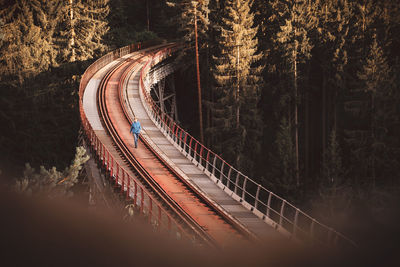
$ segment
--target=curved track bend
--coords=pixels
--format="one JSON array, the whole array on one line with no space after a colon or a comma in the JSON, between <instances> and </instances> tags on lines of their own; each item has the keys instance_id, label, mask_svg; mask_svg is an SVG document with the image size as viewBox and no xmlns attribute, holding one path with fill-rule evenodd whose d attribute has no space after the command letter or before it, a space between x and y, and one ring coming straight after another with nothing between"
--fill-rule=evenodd
<instances>
[{"instance_id":1,"label":"curved track bend","mask_svg":"<svg viewBox=\"0 0 400 267\"><path fill-rule=\"evenodd\" d=\"M129 132L132 119L127 109L123 96L123 85L130 73L139 73L145 62L157 50L149 49L136 53L126 59L121 58L119 63L109 69L101 81L97 94L98 108L104 127L116 146L123 159L127 163L137 182L141 182L155 197L156 201L168 211L182 227L205 243L215 246L223 246L254 238L246 229L228 218L215 207L206 201L202 195L191 188L183 182L181 177L168 167L150 147L141 140L139 147L135 150L133 137ZM122 192L126 192L127 196L133 198L134 204L138 204L135 187L137 183L123 178L120 184Z\"/></svg>"}]
</instances>

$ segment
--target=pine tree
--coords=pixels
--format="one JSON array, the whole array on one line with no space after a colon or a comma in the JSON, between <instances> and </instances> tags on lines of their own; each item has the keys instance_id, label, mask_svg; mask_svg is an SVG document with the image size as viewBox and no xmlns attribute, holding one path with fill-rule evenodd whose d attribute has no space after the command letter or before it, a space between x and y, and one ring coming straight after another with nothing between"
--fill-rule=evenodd
<instances>
[{"instance_id":1,"label":"pine tree","mask_svg":"<svg viewBox=\"0 0 400 267\"><path fill-rule=\"evenodd\" d=\"M354 26L355 30L356 45L360 46L359 51L361 57L365 57L367 55L368 45L371 40L372 35L371 29L376 22L378 14L378 4L373 0L357 0L354 4L354 16L355 22Z\"/></svg>"},{"instance_id":2,"label":"pine tree","mask_svg":"<svg viewBox=\"0 0 400 267\"><path fill-rule=\"evenodd\" d=\"M276 33L280 31L280 26L284 24L288 15L281 0L267 1L259 0L254 3L255 18L258 28L258 41L259 39L258 49L263 52L260 62L265 67L262 74L264 82L261 92L260 103L260 109L263 119L263 136L261 140L262 150L270 152L268 154L258 158L258 176L267 177L271 181L280 176L283 172L281 164L275 160L280 158L276 144L281 125L283 119L287 120L288 112L288 107L292 93L291 86L288 82L288 75L286 71L287 63L282 59L283 55L282 46L276 39ZM272 188L276 188L267 181L265 181L265 186Z\"/></svg>"},{"instance_id":3,"label":"pine tree","mask_svg":"<svg viewBox=\"0 0 400 267\"><path fill-rule=\"evenodd\" d=\"M275 143L275 146L278 152L273 165L274 171L268 182L272 188L275 188L277 192L281 192L284 196L292 199L299 195L298 192L296 194L296 167L295 146L293 142L292 133L292 126L286 118L283 118L280 124Z\"/></svg>"},{"instance_id":4,"label":"pine tree","mask_svg":"<svg viewBox=\"0 0 400 267\"><path fill-rule=\"evenodd\" d=\"M73 144L73 139L76 135L79 121L76 109L77 98L75 94L77 87L77 76L73 77L71 73L61 73L57 59L60 49L55 43L61 9L63 1L19 0L3 6L0 12L3 23L2 31L4 35L1 41L0 61L2 96L0 100L0 123L5 127L1 134L2 147L9 157L18 161L22 160L36 163L46 161L50 164L60 164L63 157L70 158L70 152L74 147L64 147L61 151L59 147L66 143Z\"/></svg>"},{"instance_id":5,"label":"pine tree","mask_svg":"<svg viewBox=\"0 0 400 267\"><path fill-rule=\"evenodd\" d=\"M254 160L259 148L259 138L261 134L260 116L257 107L260 94L259 87L262 80L261 75L262 67L258 67L254 64L261 58L261 54L257 53L257 37L256 39L257 28L253 27L254 15L250 9L252 1L237 0L225 1L225 6L226 14L222 19L218 44L221 53L214 56L215 66L213 70L216 85L214 89L216 102L213 107L213 119L214 127L210 129L215 137L215 148L223 154L224 158L232 162L241 169L247 167L247 171L253 170L250 161Z\"/></svg>"},{"instance_id":6,"label":"pine tree","mask_svg":"<svg viewBox=\"0 0 400 267\"><path fill-rule=\"evenodd\" d=\"M323 159L323 180L322 184L326 187L336 187L342 184L344 180L344 176L345 174L339 147L337 140L336 132L334 130L331 132L328 149L326 150L325 155Z\"/></svg>"},{"instance_id":7,"label":"pine tree","mask_svg":"<svg viewBox=\"0 0 400 267\"><path fill-rule=\"evenodd\" d=\"M340 105L339 100L345 92L346 80L345 71L348 66L349 50L350 42L348 41L349 35L350 21L353 15L352 11L352 7L347 0L324 0L318 2L318 27L315 36L315 47L313 51L313 55L315 59L317 67L320 71L321 82L317 86L318 93L310 93L321 102L321 107L318 111L321 119L317 122L313 122L308 119L310 116L308 109L306 110L305 157L305 171L306 177L309 177L309 173L315 173L314 179L319 179L323 171L323 166L310 160L316 156L322 157L322 163L328 147L329 133L333 131L339 134L341 133L338 127L338 121L337 116ZM321 135L315 139L321 144L321 151L317 151L309 148L311 134L316 128L321 130ZM317 99L305 100L307 107L314 104L309 101L316 101Z\"/></svg>"},{"instance_id":8,"label":"pine tree","mask_svg":"<svg viewBox=\"0 0 400 267\"><path fill-rule=\"evenodd\" d=\"M197 101L198 99L199 133L200 141L204 143L203 124L203 106L202 102L203 98L201 77L207 77L208 67L208 62L209 21L209 0L193 1L184 0L182 1L168 1L167 4L177 10L177 15L172 19L171 23L177 25L178 33L179 38L183 41L184 45L183 49L181 49L177 57L178 64L184 68L187 76L190 81L196 80L198 92Z\"/></svg>"},{"instance_id":9,"label":"pine tree","mask_svg":"<svg viewBox=\"0 0 400 267\"><path fill-rule=\"evenodd\" d=\"M323 154L326 146L327 133L332 126L336 132L336 100L340 91L344 89L344 71L348 61L348 46L347 41L352 13L351 7L346 0L324 0L319 3L319 10L320 16L318 28L320 44L319 44L321 52L318 56L321 58L323 71L322 100L322 132ZM331 105L333 105L332 111L333 115L329 116L329 111L326 109L330 99L332 100ZM327 120L333 121L333 125L327 125Z\"/></svg>"},{"instance_id":10,"label":"pine tree","mask_svg":"<svg viewBox=\"0 0 400 267\"><path fill-rule=\"evenodd\" d=\"M377 170L381 168L378 166L378 160L382 168L382 164L386 157L381 158L388 148L385 145L387 126L384 120L385 115L385 104L388 100L388 92L389 86L392 82L390 68L388 64L382 48L378 45L376 33L374 34L372 43L369 50L368 56L361 72L357 73L359 78L365 87L365 91L369 96L369 136L369 149L367 147L369 176L374 187L376 183Z\"/></svg>"},{"instance_id":11,"label":"pine tree","mask_svg":"<svg viewBox=\"0 0 400 267\"><path fill-rule=\"evenodd\" d=\"M330 136L328 145L323 158L322 179L320 182L318 193L320 198L312 203L318 210L321 218L329 222L344 223L352 202L352 193L346 178L346 172L342 163L342 156L335 130L332 130Z\"/></svg>"},{"instance_id":12,"label":"pine tree","mask_svg":"<svg viewBox=\"0 0 400 267\"><path fill-rule=\"evenodd\" d=\"M285 20L285 25L281 26L281 30L276 35L278 42L282 43L284 47L284 56L287 60L288 66L287 72L291 74L291 78L293 91L294 113L294 119L296 166L296 185L300 187L299 138L298 107L300 101L298 85L300 80L299 69L299 64L304 63L311 57L311 50L313 45L310 39L311 30L316 26L316 19L313 12L316 10L316 6L312 2L299 0L285 3L284 12L288 14ZM291 115L289 117L290 120Z\"/></svg>"},{"instance_id":13,"label":"pine tree","mask_svg":"<svg viewBox=\"0 0 400 267\"><path fill-rule=\"evenodd\" d=\"M78 181L78 177L84 163L89 160L89 156L86 154L86 150L82 147L77 147L75 157L70 166L66 168L63 172L57 171L56 167L53 167L48 170L43 166L40 167L40 172L36 173L34 168L31 167L29 163L26 164L24 173L24 177L16 182L15 189L18 192L30 195L44 195L51 198L58 197L69 197L73 195L71 189Z\"/></svg>"},{"instance_id":14,"label":"pine tree","mask_svg":"<svg viewBox=\"0 0 400 267\"><path fill-rule=\"evenodd\" d=\"M71 0L67 1L63 1L64 5L62 9L62 16L60 26L60 36L58 36L58 43L62 52L62 60L67 62L82 61L90 59L105 52L107 48L102 42L103 37L109 30L108 24L106 18L109 12L109 0L92 0L88 1L76 0Z\"/></svg>"},{"instance_id":15,"label":"pine tree","mask_svg":"<svg viewBox=\"0 0 400 267\"><path fill-rule=\"evenodd\" d=\"M18 0L15 4L11 5L7 8L0 11L0 15L4 24L2 28L3 36L1 44L0 59L0 69L2 74L10 76L11 82L16 87L15 81L18 81L18 86L20 86L25 78L31 77L49 69L55 61L56 51L52 44L52 36L55 26L53 21L57 15L51 12L57 9L57 5L46 1L30 1Z\"/></svg>"},{"instance_id":16,"label":"pine tree","mask_svg":"<svg viewBox=\"0 0 400 267\"><path fill-rule=\"evenodd\" d=\"M176 26L179 38L184 42L185 46L181 51L177 60L181 63L185 65L185 67L189 67L193 68L195 65L195 37L194 24L195 16L197 19L197 31L198 35L199 51L206 49L208 43L209 23L209 0L194 1L188 0L174 0L172 1L167 1L168 6L174 9L177 15L172 18L171 19L170 23ZM199 61L203 63L203 60Z\"/></svg>"},{"instance_id":17,"label":"pine tree","mask_svg":"<svg viewBox=\"0 0 400 267\"><path fill-rule=\"evenodd\" d=\"M110 47L111 50L113 50L128 44L133 43L134 33L135 33L134 26L129 22L128 17L128 13L130 10L129 6L125 0L114 0L110 2L110 13L107 20L110 27L110 29L104 37L105 40Z\"/></svg>"}]
</instances>

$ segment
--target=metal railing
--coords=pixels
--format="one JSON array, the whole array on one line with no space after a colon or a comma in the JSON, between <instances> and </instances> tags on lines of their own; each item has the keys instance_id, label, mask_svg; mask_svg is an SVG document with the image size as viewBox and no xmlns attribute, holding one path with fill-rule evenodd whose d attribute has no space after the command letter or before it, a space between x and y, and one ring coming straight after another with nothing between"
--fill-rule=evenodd
<instances>
[{"instance_id":1,"label":"metal railing","mask_svg":"<svg viewBox=\"0 0 400 267\"><path fill-rule=\"evenodd\" d=\"M160 51L151 58L153 59L148 61L141 71L140 80L140 97L149 116L164 134L179 150L208 176L224 191L260 218L282 233L291 238L314 242L318 244L352 246L356 246L354 242L342 234L327 226L319 222L290 203L272 192L240 172L229 164L219 156L206 147L184 130L169 116L161 111L160 107L155 103L150 95L150 86L147 74L148 74L151 67L172 54L174 47Z\"/></svg>"},{"instance_id":2,"label":"metal railing","mask_svg":"<svg viewBox=\"0 0 400 267\"><path fill-rule=\"evenodd\" d=\"M166 209L162 205L136 178L131 176L127 170L123 168L101 141L99 137L93 129L84 111L83 104L83 98L86 87L89 81L97 71L113 61L128 54L154 45L156 43L148 42L143 44L139 43L130 45L113 51L98 59L86 69L81 79L79 91L80 116L82 125L89 145L101 166L115 181L116 185L120 185L121 194L125 194L126 199L132 199L134 207L138 208L139 212L147 217L149 223L159 230L163 229L170 233L173 233L175 238L196 241L195 236L186 229L170 215Z\"/></svg>"}]
</instances>

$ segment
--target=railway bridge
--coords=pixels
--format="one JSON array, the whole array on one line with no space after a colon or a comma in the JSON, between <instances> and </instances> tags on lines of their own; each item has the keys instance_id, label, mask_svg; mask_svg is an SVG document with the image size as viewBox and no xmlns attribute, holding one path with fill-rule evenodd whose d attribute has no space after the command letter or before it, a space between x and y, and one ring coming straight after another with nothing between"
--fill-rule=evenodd
<instances>
[{"instance_id":1,"label":"railway bridge","mask_svg":"<svg viewBox=\"0 0 400 267\"><path fill-rule=\"evenodd\" d=\"M155 227L178 239L186 239L198 244L215 247L225 247L237 242L256 242L271 241L285 238L295 241L310 241L314 244L355 246L353 242L340 233L316 220L230 165L219 156L206 147L178 125L176 121L176 111L165 109L162 83L175 69L173 64L159 64L171 56L180 47L175 44L138 43L130 45L111 52L97 60L85 71L80 84L80 115L86 142L101 167L122 195ZM138 148L134 148L134 140L129 131L134 116L138 118L143 128ZM159 101L154 100L152 96L156 95Z\"/></svg>"}]
</instances>

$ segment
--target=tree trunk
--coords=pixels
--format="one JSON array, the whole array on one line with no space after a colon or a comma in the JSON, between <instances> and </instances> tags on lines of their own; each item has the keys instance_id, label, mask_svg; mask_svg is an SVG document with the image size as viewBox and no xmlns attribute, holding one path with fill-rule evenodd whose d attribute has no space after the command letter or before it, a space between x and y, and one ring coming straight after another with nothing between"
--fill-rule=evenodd
<instances>
[{"instance_id":1,"label":"tree trunk","mask_svg":"<svg viewBox=\"0 0 400 267\"><path fill-rule=\"evenodd\" d=\"M195 41L196 64L197 76L198 96L198 101L199 117L200 137L200 143L204 143L203 127L202 112L202 105L200 79L199 63L198 44L197 25L197 6L195 3L194 9L194 13Z\"/></svg>"},{"instance_id":2,"label":"tree trunk","mask_svg":"<svg viewBox=\"0 0 400 267\"><path fill-rule=\"evenodd\" d=\"M375 97L373 92L371 92L371 138L372 136L371 144L373 145L375 142L375 137L376 139L375 132L375 120L376 116L375 111ZM373 188L375 188L376 180L375 159L375 151L371 146L370 153L372 153L371 158L371 172L372 184Z\"/></svg>"},{"instance_id":3,"label":"tree trunk","mask_svg":"<svg viewBox=\"0 0 400 267\"><path fill-rule=\"evenodd\" d=\"M239 45L237 45L237 81L236 98L236 129L238 129L240 124L240 99L239 101L240 93L239 76L239 60L240 54L239 49Z\"/></svg>"},{"instance_id":4,"label":"tree trunk","mask_svg":"<svg viewBox=\"0 0 400 267\"><path fill-rule=\"evenodd\" d=\"M310 161L310 139L309 135L310 133L309 126L310 128L309 117L309 102L310 104L309 97L309 91L308 89L305 93L304 103L305 107L305 135L304 139L305 145L304 143L305 155L305 167L304 171L305 176L304 177L305 179L309 179L310 171L309 165ZM309 78L310 68L308 68L308 76ZM309 88L309 81L307 84L307 88Z\"/></svg>"},{"instance_id":5,"label":"tree trunk","mask_svg":"<svg viewBox=\"0 0 400 267\"><path fill-rule=\"evenodd\" d=\"M296 184L298 188L300 186L299 175L299 152L298 131L298 90L297 81L298 77L297 68L297 42L295 42L295 49L293 50L293 54L294 74L294 94L295 108L294 112L295 126L295 135L296 165Z\"/></svg>"},{"instance_id":6,"label":"tree trunk","mask_svg":"<svg viewBox=\"0 0 400 267\"><path fill-rule=\"evenodd\" d=\"M211 72L207 70L209 70L210 63L209 62L209 47L207 43L206 54L206 96L209 102L209 103L213 103L211 99L212 99L211 92L210 84L210 80L209 76ZM208 130L211 126L211 112L210 107L211 106L207 105L206 116L206 127ZM207 146L210 147L211 142L210 138L207 138L206 143L207 141Z\"/></svg>"},{"instance_id":7,"label":"tree trunk","mask_svg":"<svg viewBox=\"0 0 400 267\"><path fill-rule=\"evenodd\" d=\"M327 83L326 74L327 73L323 72L323 76L322 93L322 110L321 114L322 124L322 156L323 162L325 157L327 139L326 122L326 89Z\"/></svg>"},{"instance_id":8,"label":"tree trunk","mask_svg":"<svg viewBox=\"0 0 400 267\"><path fill-rule=\"evenodd\" d=\"M75 28L73 15L74 17L73 10L73 0L69 0L70 8L70 16L71 34L70 39L71 51L71 55L70 62L74 62L76 60L75 43L75 31L74 26Z\"/></svg>"}]
</instances>

